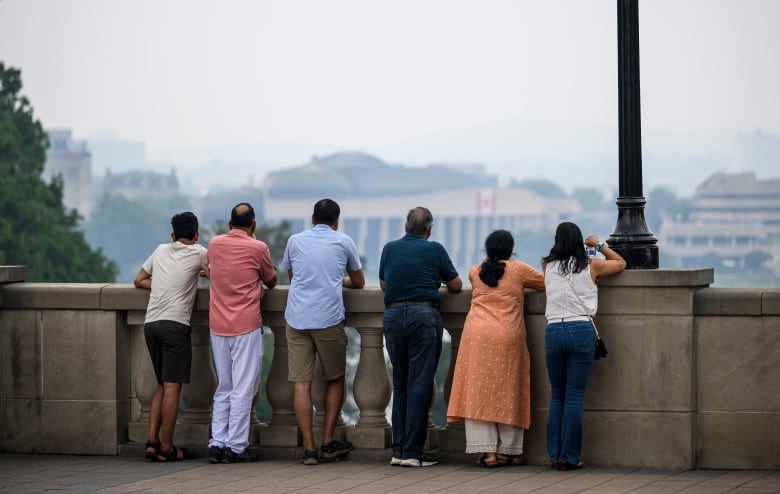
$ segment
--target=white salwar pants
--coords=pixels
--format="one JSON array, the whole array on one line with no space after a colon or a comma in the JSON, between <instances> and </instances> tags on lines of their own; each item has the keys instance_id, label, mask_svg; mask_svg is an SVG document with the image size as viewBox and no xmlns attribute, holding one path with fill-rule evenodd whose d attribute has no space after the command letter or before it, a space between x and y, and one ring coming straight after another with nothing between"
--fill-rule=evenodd
<instances>
[{"instance_id":1,"label":"white salwar pants","mask_svg":"<svg viewBox=\"0 0 780 494\"><path fill-rule=\"evenodd\" d=\"M208 442L209 447L229 448L237 454L241 454L249 444L250 413L253 399L258 390L261 380L262 364L264 348L262 327L250 332L236 336L222 336L211 334L211 343L218 383L213 400L211 433L212 437Z\"/></svg>"},{"instance_id":2,"label":"white salwar pants","mask_svg":"<svg viewBox=\"0 0 780 494\"><path fill-rule=\"evenodd\" d=\"M469 419L465 419L466 447L466 453L496 453L508 455L521 455L523 452L523 447L524 429L505 424Z\"/></svg>"}]
</instances>

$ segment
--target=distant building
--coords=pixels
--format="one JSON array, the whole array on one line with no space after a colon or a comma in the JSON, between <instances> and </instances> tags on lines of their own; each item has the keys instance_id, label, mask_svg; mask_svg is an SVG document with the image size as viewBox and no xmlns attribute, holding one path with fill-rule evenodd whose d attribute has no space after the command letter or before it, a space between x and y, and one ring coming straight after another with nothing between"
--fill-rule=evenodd
<instances>
[{"instance_id":1,"label":"distant building","mask_svg":"<svg viewBox=\"0 0 780 494\"><path fill-rule=\"evenodd\" d=\"M88 140L88 146L92 155L92 169L96 176L101 176L110 169L116 172L125 172L133 170L146 168L146 152L144 142L116 138L112 134L105 132Z\"/></svg>"},{"instance_id":2,"label":"distant building","mask_svg":"<svg viewBox=\"0 0 780 494\"><path fill-rule=\"evenodd\" d=\"M63 180L63 203L66 208L77 210L85 219L90 215L92 192L91 163L91 155L84 141L74 140L70 129L51 129L46 131L49 138L49 146L46 152L46 160L42 177L48 183L54 176L61 175Z\"/></svg>"},{"instance_id":3,"label":"distant building","mask_svg":"<svg viewBox=\"0 0 780 494\"><path fill-rule=\"evenodd\" d=\"M407 167L386 164L372 156L360 153L342 153L315 160L307 165L270 174L266 181L265 221L275 223L285 219L291 221L293 233L310 227L313 203L325 197L338 201L342 210L339 229L354 238L360 254L366 259L365 271L370 278L376 277L382 247L386 242L403 236L406 213L413 207L422 206L429 208L435 217L432 239L444 243L461 275L484 257L483 244L487 234L496 229L506 229L513 232L529 229L553 228L559 221L572 219L581 210L577 200L564 197L549 198L524 187L498 188L495 177L486 175L483 168L470 166L467 173L460 172L455 166Z\"/></svg>"},{"instance_id":4,"label":"distant building","mask_svg":"<svg viewBox=\"0 0 780 494\"><path fill-rule=\"evenodd\" d=\"M702 260L717 261L724 267L742 268L750 264L750 259L766 256L776 272L780 272L780 261L778 257L780 245L780 179L758 180L753 172L737 174L717 173L698 186L690 203L690 210L684 217L664 219L659 234L659 245L663 251L679 259L682 267L700 266Z\"/></svg>"},{"instance_id":5,"label":"distant building","mask_svg":"<svg viewBox=\"0 0 780 494\"><path fill-rule=\"evenodd\" d=\"M120 195L128 199L153 198L166 197L179 192L179 184L175 169L172 168L169 174L143 170L137 170L120 173L112 173L109 169L101 183L101 191L105 193Z\"/></svg>"}]
</instances>

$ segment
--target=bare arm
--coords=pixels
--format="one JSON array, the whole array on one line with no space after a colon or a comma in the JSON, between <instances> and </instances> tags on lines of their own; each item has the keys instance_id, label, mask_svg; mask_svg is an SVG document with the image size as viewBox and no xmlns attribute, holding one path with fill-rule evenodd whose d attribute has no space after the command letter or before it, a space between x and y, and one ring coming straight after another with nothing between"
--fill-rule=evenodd
<instances>
[{"instance_id":1,"label":"bare arm","mask_svg":"<svg viewBox=\"0 0 780 494\"><path fill-rule=\"evenodd\" d=\"M459 293L462 289L462 281L459 276L457 276L451 280L445 282L448 292L455 293Z\"/></svg>"},{"instance_id":2,"label":"bare arm","mask_svg":"<svg viewBox=\"0 0 780 494\"><path fill-rule=\"evenodd\" d=\"M151 289L151 275L141 268L134 279L134 286L138 288Z\"/></svg>"},{"instance_id":3,"label":"bare arm","mask_svg":"<svg viewBox=\"0 0 780 494\"><path fill-rule=\"evenodd\" d=\"M347 288L352 288L359 289L365 287L365 278L363 270L359 269L354 271L347 271L347 275L343 279L343 286Z\"/></svg>"},{"instance_id":4,"label":"bare arm","mask_svg":"<svg viewBox=\"0 0 780 494\"><path fill-rule=\"evenodd\" d=\"M604 244L600 252L605 256L605 260L599 259L592 259L590 266L591 276L595 284L599 276L607 276L616 274L622 272L626 267L626 262L620 255L606 244ZM589 235L585 241L585 244L591 247L596 247L599 242L598 236L594 235Z\"/></svg>"},{"instance_id":5,"label":"bare arm","mask_svg":"<svg viewBox=\"0 0 780 494\"><path fill-rule=\"evenodd\" d=\"M278 278L276 274L274 274L274 276L269 280L265 280L264 283L268 289L273 289L277 284Z\"/></svg>"}]
</instances>

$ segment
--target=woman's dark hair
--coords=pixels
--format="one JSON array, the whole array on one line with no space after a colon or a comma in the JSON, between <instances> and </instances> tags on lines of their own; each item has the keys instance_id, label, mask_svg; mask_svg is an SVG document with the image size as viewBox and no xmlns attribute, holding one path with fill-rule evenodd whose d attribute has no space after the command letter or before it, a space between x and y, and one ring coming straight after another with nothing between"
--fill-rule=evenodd
<instances>
[{"instance_id":1,"label":"woman's dark hair","mask_svg":"<svg viewBox=\"0 0 780 494\"><path fill-rule=\"evenodd\" d=\"M505 263L501 261L508 260L512 255L514 247L514 240L510 232L503 230L496 230L489 235L485 242L486 259L481 265L479 275L480 279L487 285L491 287L497 287L499 279L503 276L505 268Z\"/></svg>"},{"instance_id":2,"label":"woman's dark hair","mask_svg":"<svg viewBox=\"0 0 780 494\"><path fill-rule=\"evenodd\" d=\"M583 237L580 229L576 224L569 222L564 222L559 224L556 230L554 244L547 256L543 258L543 263L549 263L553 261L560 261L560 270L561 274L578 273L588 267L588 259L584 247Z\"/></svg>"}]
</instances>

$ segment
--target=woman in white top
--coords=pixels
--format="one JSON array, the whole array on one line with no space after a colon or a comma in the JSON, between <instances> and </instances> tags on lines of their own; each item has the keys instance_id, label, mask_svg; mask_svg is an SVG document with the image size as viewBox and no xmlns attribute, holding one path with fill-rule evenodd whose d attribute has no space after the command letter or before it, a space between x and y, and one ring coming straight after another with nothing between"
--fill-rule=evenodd
<instances>
[{"instance_id":1,"label":"woman in white top","mask_svg":"<svg viewBox=\"0 0 780 494\"><path fill-rule=\"evenodd\" d=\"M545 279L546 303L545 357L551 388L551 395L547 428L547 447L552 469L568 471L582 468L584 464L580 460L582 436L583 401L588 379L593 363L596 344L595 330L588 316L595 316L598 302L596 281L598 277L619 273L625 269L626 264L622 257L594 235L590 235L584 241L579 227L572 222L564 222L557 226L554 244L549 254L541 260ZM606 259L588 258L584 245L596 248Z\"/></svg>"}]
</instances>

